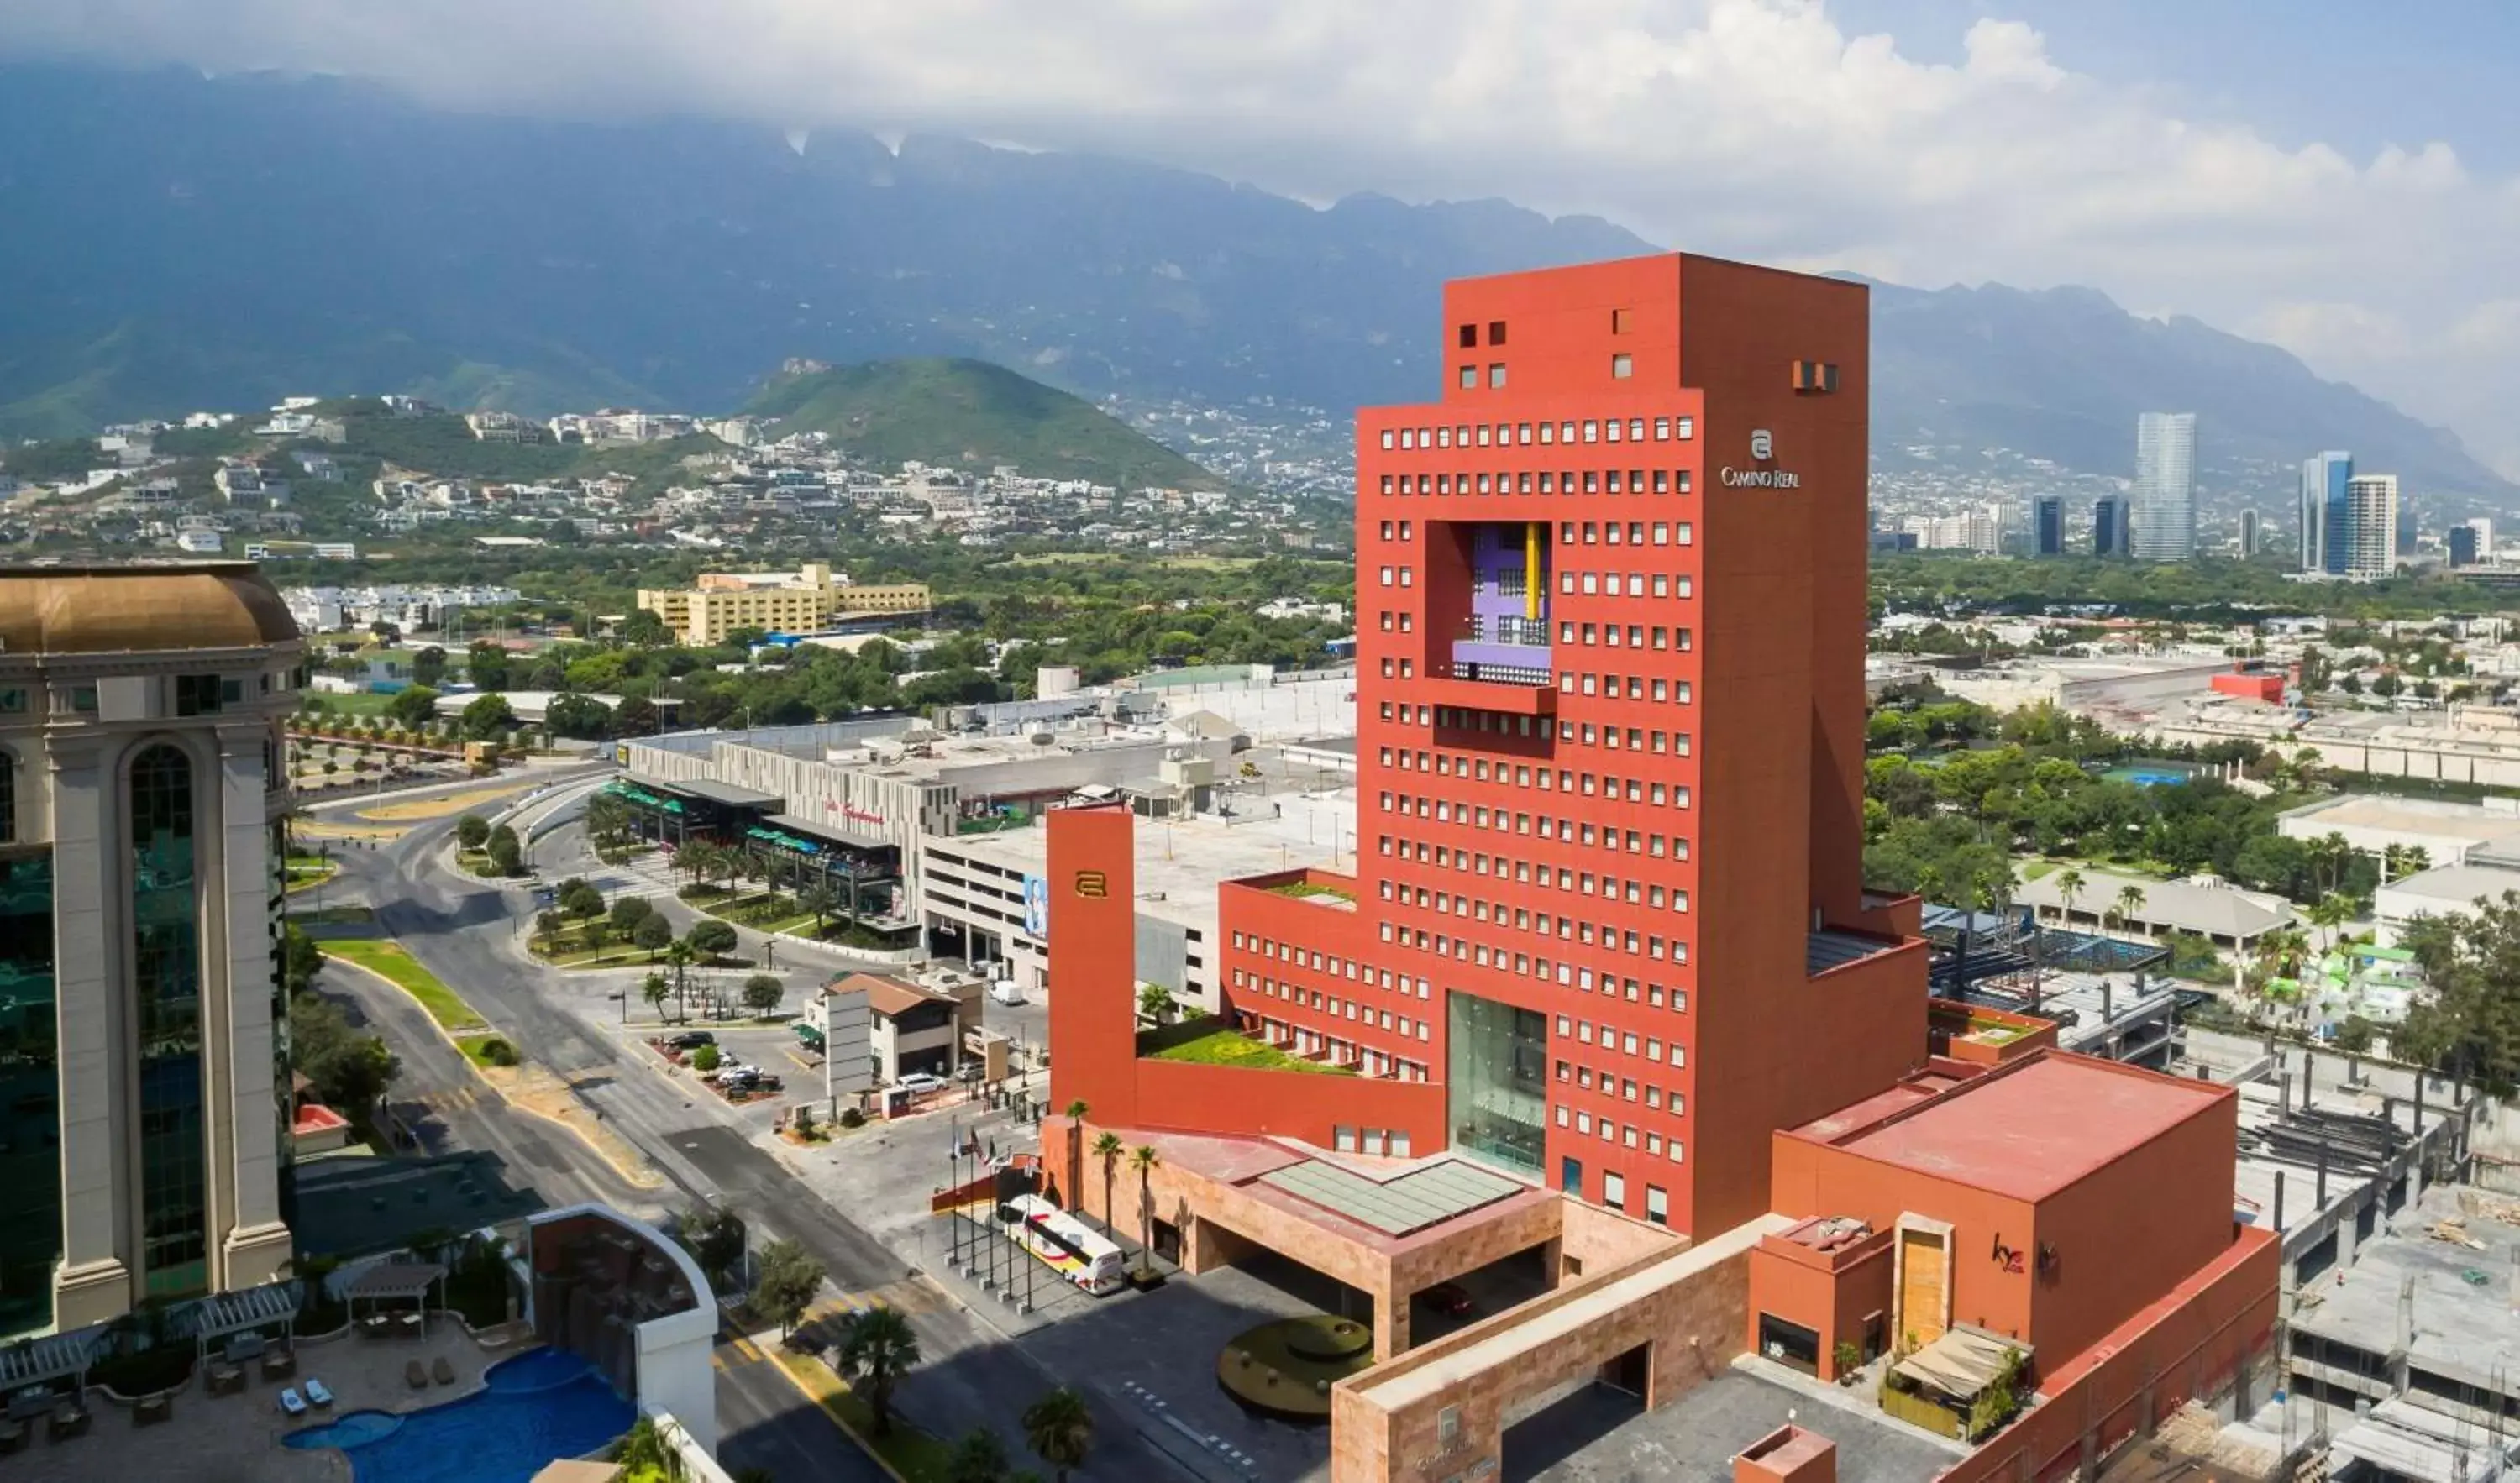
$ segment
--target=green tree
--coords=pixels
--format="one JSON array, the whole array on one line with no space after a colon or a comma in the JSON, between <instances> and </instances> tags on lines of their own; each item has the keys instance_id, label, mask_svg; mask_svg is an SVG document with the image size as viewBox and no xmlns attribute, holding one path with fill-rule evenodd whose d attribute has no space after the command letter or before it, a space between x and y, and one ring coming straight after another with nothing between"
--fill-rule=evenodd
<instances>
[{"instance_id":1,"label":"green tree","mask_svg":"<svg viewBox=\"0 0 2520 1483\"><path fill-rule=\"evenodd\" d=\"M1176 998L1168 987L1158 984L1146 984L1140 990L1138 1000L1139 1014L1150 1024L1159 1025L1169 1023L1177 1006Z\"/></svg>"},{"instance_id":2,"label":"green tree","mask_svg":"<svg viewBox=\"0 0 2520 1483\"><path fill-rule=\"evenodd\" d=\"M546 724L557 735L579 740L600 740L609 734L612 712L604 702L582 695L563 694L553 697L548 706Z\"/></svg>"},{"instance_id":3,"label":"green tree","mask_svg":"<svg viewBox=\"0 0 2520 1483\"><path fill-rule=\"evenodd\" d=\"M657 955L666 951L675 941L672 925L661 914L652 911L638 921L631 934L631 940L636 946L650 955L651 961L654 961Z\"/></svg>"},{"instance_id":4,"label":"green tree","mask_svg":"<svg viewBox=\"0 0 2520 1483\"><path fill-rule=\"evenodd\" d=\"M688 1016L688 969L700 956L688 938L676 938L667 943L662 953L663 961L672 972L676 998Z\"/></svg>"},{"instance_id":5,"label":"green tree","mask_svg":"<svg viewBox=\"0 0 2520 1483\"><path fill-rule=\"evenodd\" d=\"M387 713L405 728L421 726L434 717L439 692L425 683L416 683L396 694L387 703Z\"/></svg>"},{"instance_id":6,"label":"green tree","mask_svg":"<svg viewBox=\"0 0 2520 1483\"><path fill-rule=\"evenodd\" d=\"M443 648L431 645L419 650L412 660L412 672L415 685L419 687L439 687L447 670L448 657Z\"/></svg>"},{"instance_id":7,"label":"green tree","mask_svg":"<svg viewBox=\"0 0 2520 1483\"><path fill-rule=\"evenodd\" d=\"M1141 1273L1151 1273L1151 1230L1154 1202L1151 1191L1151 1172L1162 1163L1158 1150L1150 1146L1139 1146L1129 1151L1129 1165L1141 1178Z\"/></svg>"},{"instance_id":8,"label":"green tree","mask_svg":"<svg viewBox=\"0 0 2520 1483\"><path fill-rule=\"evenodd\" d=\"M670 642L671 634L661 616L653 610L638 607L624 618L619 630L622 639L632 645L651 648L662 646Z\"/></svg>"},{"instance_id":9,"label":"green tree","mask_svg":"<svg viewBox=\"0 0 2520 1483\"><path fill-rule=\"evenodd\" d=\"M2337 1026L2330 1039L2330 1045L2334 1050L2353 1056L2368 1055L2375 1040L2375 1027L2371 1021L2359 1014L2353 1014Z\"/></svg>"},{"instance_id":10,"label":"green tree","mask_svg":"<svg viewBox=\"0 0 2520 1483\"><path fill-rule=\"evenodd\" d=\"M611 933L621 940L634 941L637 928L655 913L653 906L644 898L633 896L624 896L614 900L609 909L608 923Z\"/></svg>"},{"instance_id":11,"label":"green tree","mask_svg":"<svg viewBox=\"0 0 2520 1483\"><path fill-rule=\"evenodd\" d=\"M2313 925L2321 931L2321 952L2332 950L2335 944L2336 930L2352 918L2354 912L2353 903L2341 894L2331 891L2310 906L2307 915Z\"/></svg>"},{"instance_id":12,"label":"green tree","mask_svg":"<svg viewBox=\"0 0 2520 1483\"><path fill-rule=\"evenodd\" d=\"M2146 894L2139 886L2130 883L2121 887L2107 915L2121 930L2128 928L2146 904Z\"/></svg>"},{"instance_id":13,"label":"green tree","mask_svg":"<svg viewBox=\"0 0 2520 1483\"><path fill-rule=\"evenodd\" d=\"M591 921L606 914L607 905L601 890L590 883L580 879L565 883L561 890L558 903L562 911L583 921Z\"/></svg>"},{"instance_id":14,"label":"green tree","mask_svg":"<svg viewBox=\"0 0 2520 1483\"><path fill-rule=\"evenodd\" d=\"M496 740L518 724L513 711L502 695L485 694L477 697L466 705L460 717L463 736L470 741L483 742Z\"/></svg>"},{"instance_id":15,"label":"green tree","mask_svg":"<svg viewBox=\"0 0 2520 1483\"><path fill-rule=\"evenodd\" d=\"M600 789L588 798L584 817L588 837L600 848L620 846L629 840L633 827L633 816L627 800Z\"/></svg>"},{"instance_id":16,"label":"green tree","mask_svg":"<svg viewBox=\"0 0 2520 1483\"><path fill-rule=\"evenodd\" d=\"M733 954L740 945L739 935L732 925L721 921L705 920L694 924L687 934L686 939L699 958L713 960Z\"/></svg>"},{"instance_id":17,"label":"green tree","mask_svg":"<svg viewBox=\"0 0 2520 1483\"><path fill-rule=\"evenodd\" d=\"M751 1301L755 1310L778 1324L783 1336L791 1331L811 1306L825 1279L825 1268L795 1241L774 1240L761 1249Z\"/></svg>"},{"instance_id":18,"label":"green tree","mask_svg":"<svg viewBox=\"0 0 2520 1483\"><path fill-rule=\"evenodd\" d=\"M506 690L510 685L511 659L506 651L487 641L472 645L467 657L467 677L474 687L483 692L494 693Z\"/></svg>"},{"instance_id":19,"label":"green tree","mask_svg":"<svg viewBox=\"0 0 2520 1483\"><path fill-rule=\"evenodd\" d=\"M292 923L285 927L283 953L284 986L292 996L307 993L324 961L324 956L315 942L303 931Z\"/></svg>"},{"instance_id":20,"label":"green tree","mask_svg":"<svg viewBox=\"0 0 2520 1483\"><path fill-rule=\"evenodd\" d=\"M743 1256L746 1236L743 1222L732 1210L697 1202L683 1211L676 1224L677 1237L713 1283L723 1283Z\"/></svg>"},{"instance_id":21,"label":"green tree","mask_svg":"<svg viewBox=\"0 0 2520 1483\"><path fill-rule=\"evenodd\" d=\"M518 876L523 873L522 849L518 837L503 825L489 836L486 847L489 865L495 874L508 876Z\"/></svg>"},{"instance_id":22,"label":"green tree","mask_svg":"<svg viewBox=\"0 0 2520 1483\"><path fill-rule=\"evenodd\" d=\"M2088 882L2080 869L2070 866L2059 872L2055 879L2055 886L2062 903L2062 920L2064 924L2070 927L2075 902Z\"/></svg>"},{"instance_id":23,"label":"green tree","mask_svg":"<svg viewBox=\"0 0 2520 1483\"><path fill-rule=\"evenodd\" d=\"M1117 1167L1126 1150L1125 1143L1116 1133L1106 1130L1098 1135L1091 1147L1091 1153L1101 1163L1104 1197L1104 1223L1107 1232L1115 1229L1114 1184Z\"/></svg>"},{"instance_id":24,"label":"green tree","mask_svg":"<svg viewBox=\"0 0 2520 1483\"><path fill-rule=\"evenodd\" d=\"M768 973L757 973L745 978L742 992L743 1002L756 1017L767 1017L777 1009L785 994L785 985L777 975Z\"/></svg>"},{"instance_id":25,"label":"green tree","mask_svg":"<svg viewBox=\"0 0 2520 1483\"><path fill-rule=\"evenodd\" d=\"M1082 1465L1091 1450L1095 1425L1090 1408L1076 1391L1063 1385L1048 1393L1024 1412L1021 1418L1028 1446L1045 1462L1053 1467L1057 1483L1065 1483L1071 1470Z\"/></svg>"},{"instance_id":26,"label":"green tree","mask_svg":"<svg viewBox=\"0 0 2520 1483\"><path fill-rule=\"evenodd\" d=\"M920 1340L904 1316L891 1307L874 1306L851 1319L837 1351L837 1369L866 1399L873 1417L873 1432L879 1437L891 1433L891 1394L902 1376L921 1362Z\"/></svg>"},{"instance_id":27,"label":"green tree","mask_svg":"<svg viewBox=\"0 0 2520 1483\"><path fill-rule=\"evenodd\" d=\"M640 992L643 999L649 1006L652 1011L661 1018L663 1003L672 995L671 983L662 972L651 972L642 979Z\"/></svg>"},{"instance_id":28,"label":"green tree","mask_svg":"<svg viewBox=\"0 0 2520 1483\"><path fill-rule=\"evenodd\" d=\"M956 1441L948 1455L944 1470L946 1483L1005 1483L1009 1462L1005 1447L994 1431L984 1425L972 1428Z\"/></svg>"},{"instance_id":29,"label":"green tree","mask_svg":"<svg viewBox=\"0 0 2520 1483\"><path fill-rule=\"evenodd\" d=\"M354 1029L338 1007L312 993L299 993L290 1001L289 1021L294 1069L307 1077L320 1101L361 1118L399 1075L399 1062L381 1038Z\"/></svg>"},{"instance_id":30,"label":"green tree","mask_svg":"<svg viewBox=\"0 0 2520 1483\"><path fill-rule=\"evenodd\" d=\"M468 813L459 818L456 828L459 846L466 851L476 851L484 848L491 831L490 823L478 814Z\"/></svg>"}]
</instances>

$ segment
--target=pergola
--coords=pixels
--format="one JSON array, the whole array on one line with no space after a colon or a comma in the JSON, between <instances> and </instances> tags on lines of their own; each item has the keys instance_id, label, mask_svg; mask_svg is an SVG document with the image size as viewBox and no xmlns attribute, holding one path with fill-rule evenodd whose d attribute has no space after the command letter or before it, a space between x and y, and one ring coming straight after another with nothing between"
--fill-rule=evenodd
<instances>
[{"instance_id":1,"label":"pergola","mask_svg":"<svg viewBox=\"0 0 2520 1483\"><path fill-rule=\"evenodd\" d=\"M190 1304L184 1322L189 1322L197 1341L197 1353L206 1358L213 1340L248 1330L259 1330L277 1323L293 1338L293 1322L299 1307L296 1298L287 1284L274 1283L203 1298Z\"/></svg>"},{"instance_id":2,"label":"pergola","mask_svg":"<svg viewBox=\"0 0 2520 1483\"><path fill-rule=\"evenodd\" d=\"M442 1284L448 1270L439 1263L393 1261L379 1264L360 1273L344 1291L353 1323L357 1320L359 1303L364 1299L372 1304L400 1299L418 1299L422 1332L426 1334L427 1296L431 1286Z\"/></svg>"},{"instance_id":3,"label":"pergola","mask_svg":"<svg viewBox=\"0 0 2520 1483\"><path fill-rule=\"evenodd\" d=\"M50 1335L0 1348L0 1393L14 1401L31 1387L44 1387L48 1395L51 1381L74 1375L83 1390L86 1371L110 1349L114 1334L104 1326L94 1326L76 1331Z\"/></svg>"}]
</instances>

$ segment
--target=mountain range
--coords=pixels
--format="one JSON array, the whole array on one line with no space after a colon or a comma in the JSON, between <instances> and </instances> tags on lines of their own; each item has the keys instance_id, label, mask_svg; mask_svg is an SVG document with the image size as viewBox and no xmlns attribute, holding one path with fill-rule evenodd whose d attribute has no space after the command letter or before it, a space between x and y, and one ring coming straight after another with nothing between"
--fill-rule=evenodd
<instances>
[{"instance_id":1,"label":"mountain range","mask_svg":"<svg viewBox=\"0 0 2520 1483\"><path fill-rule=\"evenodd\" d=\"M1265 399L1335 409L1432 396L1439 382L1438 287L1445 278L1654 251L1654 245L1597 217L1549 218L1500 201L1414 204L1364 195L1322 208L1211 177L1121 159L1003 150L954 138L817 131L808 138L700 118L601 123L438 112L356 80L20 64L0 78L0 436L63 435L125 417L264 406L284 394L410 391L449 405L537 412L615 403L728 412L764 393L764 372L788 362L960 356L995 362L1078 394L1232 403ZM2281 463L2336 446L2424 491L2520 507L2520 491L2466 455L2453 436L2311 371L2291 355L2186 320L2142 320L2093 291L1874 286L1875 450L2002 448L2089 472L2130 473L2138 411L2196 411L2208 457Z\"/></svg>"}]
</instances>

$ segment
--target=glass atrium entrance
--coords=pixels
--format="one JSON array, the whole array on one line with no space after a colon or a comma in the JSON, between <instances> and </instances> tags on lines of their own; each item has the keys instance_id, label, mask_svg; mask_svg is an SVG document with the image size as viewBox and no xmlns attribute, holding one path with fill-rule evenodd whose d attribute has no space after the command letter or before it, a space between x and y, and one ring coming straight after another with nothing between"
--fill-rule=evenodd
<instances>
[{"instance_id":1,"label":"glass atrium entrance","mask_svg":"<svg viewBox=\"0 0 2520 1483\"><path fill-rule=\"evenodd\" d=\"M1448 1112L1454 1148L1526 1178L1539 1175L1542 1167L1546 1118L1547 1021L1542 1013L1457 991L1448 992Z\"/></svg>"}]
</instances>

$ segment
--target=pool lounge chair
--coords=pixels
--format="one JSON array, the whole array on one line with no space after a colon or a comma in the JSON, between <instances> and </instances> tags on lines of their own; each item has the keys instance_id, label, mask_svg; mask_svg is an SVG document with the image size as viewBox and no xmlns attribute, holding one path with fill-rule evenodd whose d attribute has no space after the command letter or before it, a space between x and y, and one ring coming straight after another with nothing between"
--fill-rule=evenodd
<instances>
[{"instance_id":1,"label":"pool lounge chair","mask_svg":"<svg viewBox=\"0 0 2520 1483\"><path fill-rule=\"evenodd\" d=\"M285 1415L294 1417L304 1416L308 1409L307 1403L295 1387L288 1387L281 1390L278 1395L278 1405Z\"/></svg>"},{"instance_id":2,"label":"pool lounge chair","mask_svg":"<svg viewBox=\"0 0 2520 1483\"><path fill-rule=\"evenodd\" d=\"M305 1383L304 1388L305 1399L313 1406L320 1409L329 1408L335 1403L335 1395L323 1383L319 1378L310 1377Z\"/></svg>"},{"instance_id":3,"label":"pool lounge chair","mask_svg":"<svg viewBox=\"0 0 2520 1483\"><path fill-rule=\"evenodd\" d=\"M64 1403L53 1412L48 1422L48 1438L55 1442L85 1435L91 1426L91 1414L82 1406L73 1401Z\"/></svg>"},{"instance_id":4,"label":"pool lounge chair","mask_svg":"<svg viewBox=\"0 0 2520 1483\"><path fill-rule=\"evenodd\" d=\"M426 1369L421 1361L416 1358L406 1361L405 1373L406 1381L410 1388L423 1391L428 1387L429 1381Z\"/></svg>"},{"instance_id":5,"label":"pool lounge chair","mask_svg":"<svg viewBox=\"0 0 2520 1483\"><path fill-rule=\"evenodd\" d=\"M433 1359L431 1366L431 1374L435 1383L442 1386L455 1384L457 1378L456 1373L448 1359L441 1355Z\"/></svg>"}]
</instances>

